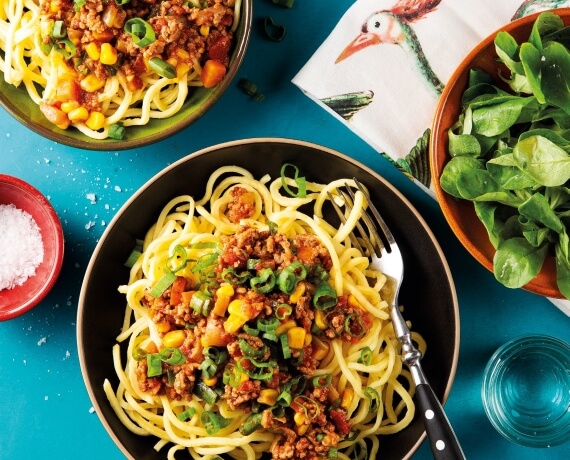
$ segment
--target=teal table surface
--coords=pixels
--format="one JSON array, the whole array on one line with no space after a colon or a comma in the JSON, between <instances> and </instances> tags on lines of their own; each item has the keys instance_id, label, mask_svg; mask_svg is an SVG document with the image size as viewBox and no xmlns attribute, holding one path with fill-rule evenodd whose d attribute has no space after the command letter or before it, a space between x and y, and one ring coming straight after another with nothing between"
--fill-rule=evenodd
<instances>
[{"instance_id":1,"label":"teal table surface","mask_svg":"<svg viewBox=\"0 0 570 460\"><path fill-rule=\"evenodd\" d=\"M458 366L453 388L444 407L468 459L570 459L570 444L546 449L526 448L507 441L494 430L485 415L480 396L483 368L494 350L510 338L527 333L545 333L570 342L570 318L545 299L521 290L510 290L498 284L492 274L479 265L459 243L449 228L436 202L352 132L306 97L290 81L326 37L351 3L347 0L326 3L313 0L297 0L292 9L277 7L269 0L255 0L252 36L246 57L238 74L257 83L266 97L262 102L253 101L233 83L211 111L181 133L157 144L128 151L84 151L57 144L28 130L4 111L0 109L0 172L16 176L29 182L47 196L59 214L65 233L65 259L60 277L54 289L40 305L23 316L0 324L0 459L64 459L89 458L110 460L124 458L93 411L80 371L76 339L76 321L80 289L88 262L99 239L116 212L140 186L162 169L183 156L205 147L232 140L259 137L284 137L314 142L351 156L374 170L396 186L416 207L431 227L446 255L455 281L460 311L461 340ZM267 15L287 27L287 35L281 43L271 41L264 37L263 20ZM432 458L427 440L413 456L414 460Z\"/></svg>"}]
</instances>

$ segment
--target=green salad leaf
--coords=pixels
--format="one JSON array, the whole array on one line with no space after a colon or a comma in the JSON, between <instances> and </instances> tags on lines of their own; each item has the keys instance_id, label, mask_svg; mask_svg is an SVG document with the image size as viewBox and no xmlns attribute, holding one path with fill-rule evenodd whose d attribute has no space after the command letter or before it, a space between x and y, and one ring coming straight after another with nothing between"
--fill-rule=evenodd
<instances>
[{"instance_id":1,"label":"green salad leaf","mask_svg":"<svg viewBox=\"0 0 570 460\"><path fill-rule=\"evenodd\" d=\"M570 240L567 230L570 220L570 29L555 12L544 12L537 17L527 41L519 44L508 32L499 32L494 39L498 59L510 70L510 75L489 75L478 69L471 69L467 88L462 96L462 111L456 123L450 128L448 148L451 158L444 168L440 180L442 189L458 199L473 201L477 215L483 224L496 251L494 259L494 276L509 288L522 287L538 275L548 254L555 257L558 287L564 296L570 299Z\"/></svg>"}]
</instances>

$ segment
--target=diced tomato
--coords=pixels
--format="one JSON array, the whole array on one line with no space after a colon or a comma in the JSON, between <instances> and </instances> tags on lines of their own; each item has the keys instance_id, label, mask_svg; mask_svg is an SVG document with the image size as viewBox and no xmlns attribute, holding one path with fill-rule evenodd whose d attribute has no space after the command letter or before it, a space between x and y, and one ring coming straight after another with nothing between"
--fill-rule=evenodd
<instances>
[{"instance_id":1,"label":"diced tomato","mask_svg":"<svg viewBox=\"0 0 570 460\"><path fill-rule=\"evenodd\" d=\"M348 423L346 414L342 411L338 410L330 410L330 416L340 435L343 436L347 435L350 431L350 427Z\"/></svg>"},{"instance_id":2,"label":"diced tomato","mask_svg":"<svg viewBox=\"0 0 570 460\"><path fill-rule=\"evenodd\" d=\"M182 301L182 293L186 290L186 286L187 282L185 278L181 276L177 276L173 284L171 289L170 300L170 305L173 306L179 305Z\"/></svg>"},{"instance_id":3,"label":"diced tomato","mask_svg":"<svg viewBox=\"0 0 570 460\"><path fill-rule=\"evenodd\" d=\"M44 115L49 121L57 126L62 129L66 129L70 125L70 121L66 113L56 107L43 102L40 102L39 108Z\"/></svg>"},{"instance_id":4,"label":"diced tomato","mask_svg":"<svg viewBox=\"0 0 570 460\"><path fill-rule=\"evenodd\" d=\"M223 79L226 73L226 68L222 62L215 60L207 60L202 69L201 76L201 81L206 88L210 88L215 86L220 83Z\"/></svg>"},{"instance_id":5,"label":"diced tomato","mask_svg":"<svg viewBox=\"0 0 570 460\"><path fill-rule=\"evenodd\" d=\"M80 98L80 88L77 82L71 77L66 77L59 80L56 89L56 93L55 100L61 102L74 101L78 101Z\"/></svg>"},{"instance_id":6,"label":"diced tomato","mask_svg":"<svg viewBox=\"0 0 570 460\"><path fill-rule=\"evenodd\" d=\"M229 62L229 52L231 47L232 41L231 36L227 35L222 35L213 40L210 44L208 48L208 53L209 59L214 60L220 61L221 63L228 64Z\"/></svg>"},{"instance_id":7,"label":"diced tomato","mask_svg":"<svg viewBox=\"0 0 570 460\"><path fill-rule=\"evenodd\" d=\"M113 31L112 30L107 28L101 32L92 32L94 38L99 41L102 42L110 42L114 37Z\"/></svg>"}]
</instances>

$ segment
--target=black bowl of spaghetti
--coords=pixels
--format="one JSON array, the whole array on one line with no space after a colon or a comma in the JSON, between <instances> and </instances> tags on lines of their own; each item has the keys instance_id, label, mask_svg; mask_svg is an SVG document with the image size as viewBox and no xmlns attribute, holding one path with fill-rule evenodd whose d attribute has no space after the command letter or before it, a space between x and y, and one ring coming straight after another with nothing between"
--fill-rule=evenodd
<instances>
[{"instance_id":1,"label":"black bowl of spaghetti","mask_svg":"<svg viewBox=\"0 0 570 460\"><path fill-rule=\"evenodd\" d=\"M31 0L14 6L4 2L0 16L0 24L7 33L0 47L0 105L21 123L42 136L62 144L88 150L123 150L151 144L183 130L207 112L226 90L242 63L250 37L253 0L219 0L206 2L199 0L174 0L167 2L140 0L124 0L113 2L102 0Z\"/></svg>"},{"instance_id":2,"label":"black bowl of spaghetti","mask_svg":"<svg viewBox=\"0 0 570 460\"><path fill-rule=\"evenodd\" d=\"M337 199L336 187L352 187L354 177L364 184L401 246L407 274L399 296L407 319L411 321L414 339L424 354L423 366L437 396L445 402L455 375L459 345L459 325L457 299L448 265L435 238L419 214L401 194L376 173L338 152L305 142L282 139L252 139L218 145L186 156L151 179L122 207L104 233L87 268L79 301L77 329L80 363L86 386L98 416L122 452L132 459L199 458L282 458L287 455L321 458L396 459L409 458L425 438L422 419L415 409L413 384L399 357L400 351L382 295L383 274L368 269L368 259L350 242L351 224L341 225L328 199Z\"/></svg>"}]
</instances>

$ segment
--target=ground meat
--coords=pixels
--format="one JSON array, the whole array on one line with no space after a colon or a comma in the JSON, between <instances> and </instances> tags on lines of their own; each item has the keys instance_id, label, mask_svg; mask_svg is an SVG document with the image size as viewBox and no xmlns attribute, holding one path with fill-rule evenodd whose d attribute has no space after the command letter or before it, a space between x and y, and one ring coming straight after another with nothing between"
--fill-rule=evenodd
<instances>
[{"instance_id":1,"label":"ground meat","mask_svg":"<svg viewBox=\"0 0 570 460\"><path fill-rule=\"evenodd\" d=\"M225 392L224 397L230 410L235 410L246 402L254 400L258 398L261 390L261 383L257 380L248 380L243 382L237 387L233 387L229 385L225 385Z\"/></svg>"},{"instance_id":2,"label":"ground meat","mask_svg":"<svg viewBox=\"0 0 570 460\"><path fill-rule=\"evenodd\" d=\"M175 376L173 386L168 388L170 389L169 394L170 398L175 399L190 399L196 379L195 373L201 364L188 362L182 365L174 367Z\"/></svg>"},{"instance_id":3,"label":"ground meat","mask_svg":"<svg viewBox=\"0 0 570 460\"><path fill-rule=\"evenodd\" d=\"M294 244L297 248L297 258L306 265L310 266L321 265L325 270L329 271L332 267L332 260L327 249L315 235L306 233L307 234L302 234L296 235L293 241Z\"/></svg>"},{"instance_id":4,"label":"ground meat","mask_svg":"<svg viewBox=\"0 0 570 460\"><path fill-rule=\"evenodd\" d=\"M228 204L225 214L230 222L234 223L238 223L242 220L252 217L255 211L255 198L253 192L252 192L242 187L235 186L230 192L232 199Z\"/></svg>"}]
</instances>

